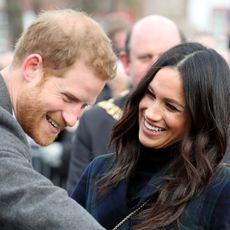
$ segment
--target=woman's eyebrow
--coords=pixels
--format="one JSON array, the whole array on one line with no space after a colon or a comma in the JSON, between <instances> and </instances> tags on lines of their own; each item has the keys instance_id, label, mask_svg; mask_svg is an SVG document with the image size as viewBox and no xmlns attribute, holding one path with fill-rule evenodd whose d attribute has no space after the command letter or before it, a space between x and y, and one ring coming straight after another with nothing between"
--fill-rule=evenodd
<instances>
[{"instance_id":1,"label":"woman's eyebrow","mask_svg":"<svg viewBox=\"0 0 230 230\"><path fill-rule=\"evenodd\" d=\"M168 102L173 104L179 107L183 110L185 109L185 105L182 104L176 100L175 100L171 98L165 98Z\"/></svg>"},{"instance_id":2,"label":"woman's eyebrow","mask_svg":"<svg viewBox=\"0 0 230 230\"><path fill-rule=\"evenodd\" d=\"M170 103L171 103L179 107L180 107L180 109L184 110L185 109L185 105L183 104L182 104L176 100L175 100L171 98L163 98ZM148 89L150 92L150 93L155 95L154 89L153 89L151 85L150 86L149 84Z\"/></svg>"}]
</instances>

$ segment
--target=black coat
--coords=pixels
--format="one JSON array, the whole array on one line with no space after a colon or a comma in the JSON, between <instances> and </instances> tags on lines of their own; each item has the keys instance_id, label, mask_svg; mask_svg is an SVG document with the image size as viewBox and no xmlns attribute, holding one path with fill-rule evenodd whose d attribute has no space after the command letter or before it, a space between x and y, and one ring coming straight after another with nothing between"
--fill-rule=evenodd
<instances>
[{"instance_id":1,"label":"black coat","mask_svg":"<svg viewBox=\"0 0 230 230\"><path fill-rule=\"evenodd\" d=\"M224 162L230 164L230 130L229 128L228 142L227 148L224 158Z\"/></svg>"}]
</instances>

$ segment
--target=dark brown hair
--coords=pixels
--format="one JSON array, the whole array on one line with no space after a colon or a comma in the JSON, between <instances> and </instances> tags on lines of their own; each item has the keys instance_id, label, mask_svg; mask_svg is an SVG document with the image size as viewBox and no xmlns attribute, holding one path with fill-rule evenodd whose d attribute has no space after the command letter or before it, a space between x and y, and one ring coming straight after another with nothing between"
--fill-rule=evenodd
<instances>
[{"instance_id":1,"label":"dark brown hair","mask_svg":"<svg viewBox=\"0 0 230 230\"><path fill-rule=\"evenodd\" d=\"M138 122L138 110L139 102L145 94L150 83L158 71L166 66L171 66L177 68L182 78L185 96L186 106L191 118L191 126L181 142L180 153L176 161L172 162L169 173L159 189L159 195L152 204L141 211L138 216L138 225L133 229L160 229L170 224L176 223L183 212L187 203L203 190L210 180L217 169L222 159L226 149L227 141L227 133L230 116L230 105L229 101L230 93L230 71L226 62L215 50L207 48L198 43L185 43L177 46L164 53L152 67L128 99L121 119L115 126L113 132L111 142L115 149L115 160L112 168L103 179L104 183L100 190L103 195L111 187L115 185L121 180L128 177L134 171L139 157L141 145L138 138L139 125Z\"/></svg>"}]
</instances>

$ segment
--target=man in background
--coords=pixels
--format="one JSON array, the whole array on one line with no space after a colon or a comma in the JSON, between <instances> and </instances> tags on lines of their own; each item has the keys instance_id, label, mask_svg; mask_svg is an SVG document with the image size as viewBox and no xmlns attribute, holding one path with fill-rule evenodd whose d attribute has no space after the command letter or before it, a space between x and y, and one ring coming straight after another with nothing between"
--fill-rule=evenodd
<instances>
[{"instance_id":1,"label":"man in background","mask_svg":"<svg viewBox=\"0 0 230 230\"><path fill-rule=\"evenodd\" d=\"M123 64L126 74L131 78L132 86L134 89L147 72L150 67L158 58L162 53L173 46L178 44L184 41L184 37L176 24L168 18L158 15L152 15L143 18L136 22L128 33L126 41L125 51L120 51L119 58ZM109 148L109 142L112 129L116 121L120 118L124 104L128 95L128 93L114 100L103 101L87 110L80 120L79 125L76 130L71 154L67 186L68 193L70 194L78 181L81 174L84 169L89 162L98 155L107 153L113 150Z\"/></svg>"},{"instance_id":2,"label":"man in background","mask_svg":"<svg viewBox=\"0 0 230 230\"><path fill-rule=\"evenodd\" d=\"M131 26L132 24L131 20L126 17L122 14L116 11L108 14L101 20L101 24L108 37L109 37L112 43L112 46L114 51L118 58L120 52L124 51L127 32ZM117 93L125 87L128 88L129 86L128 78L124 72L123 67L121 64L119 59L118 59L117 68L117 72L116 76L113 80L108 82L103 89L101 93L97 98L97 102L109 99L117 95ZM118 84L121 85L121 88L117 87Z\"/></svg>"}]
</instances>

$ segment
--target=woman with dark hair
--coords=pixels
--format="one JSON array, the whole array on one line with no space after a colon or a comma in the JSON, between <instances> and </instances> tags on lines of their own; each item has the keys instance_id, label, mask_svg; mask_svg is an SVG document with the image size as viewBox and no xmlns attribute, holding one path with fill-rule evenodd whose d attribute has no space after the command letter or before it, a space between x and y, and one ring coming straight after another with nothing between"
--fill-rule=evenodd
<instances>
[{"instance_id":1,"label":"woman with dark hair","mask_svg":"<svg viewBox=\"0 0 230 230\"><path fill-rule=\"evenodd\" d=\"M126 104L123 116L114 127L111 143L115 148L115 153L101 156L92 161L83 174L80 181L71 196L91 213L106 229L139 229L143 230L168 229L196 230L201 229L230 230L230 168L221 161L226 150L228 129L230 117L230 71L226 62L215 50L207 48L198 43L183 43L165 52L151 68L147 74L130 96Z\"/></svg>"}]
</instances>

